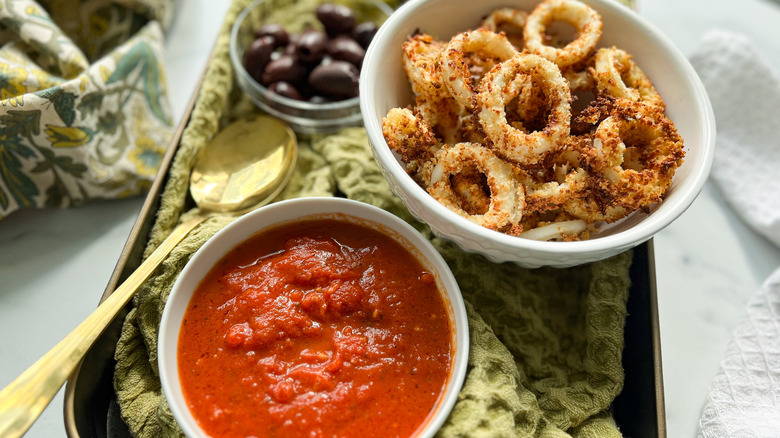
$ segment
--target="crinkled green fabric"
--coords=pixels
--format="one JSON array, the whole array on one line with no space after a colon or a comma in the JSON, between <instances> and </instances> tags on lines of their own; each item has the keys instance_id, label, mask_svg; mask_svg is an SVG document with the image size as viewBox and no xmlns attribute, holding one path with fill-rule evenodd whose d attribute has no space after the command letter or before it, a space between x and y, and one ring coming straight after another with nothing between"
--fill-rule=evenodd
<instances>
[{"instance_id":1,"label":"crinkled green fabric","mask_svg":"<svg viewBox=\"0 0 780 438\"><path fill-rule=\"evenodd\" d=\"M539 437L572 436L621 436L607 412L609 405L622 388L623 378L621 359L630 252L605 261L567 269L523 269L511 264L494 264L480 256L465 253L449 242L432 236L426 227L412 219L398 198L393 195L372 158L363 129L353 128L304 146L296 175L282 197L340 195L379 206L410 221L432 240L453 270L468 304L472 348L470 353L468 377L450 419L440 432L443 437L476 436L535 436ZM147 282L134 300L135 306L128 316L116 352L117 364L115 386L124 418L135 435L141 437L176 436L180 434L160 391L156 349L159 320L168 294L176 276L192 254L204 241L232 219L219 217L204 224L175 250L155 276Z\"/></svg>"},{"instance_id":2,"label":"crinkled green fabric","mask_svg":"<svg viewBox=\"0 0 780 438\"><path fill-rule=\"evenodd\" d=\"M426 225L416 221L390 189L373 159L363 128L349 128L335 134L302 139L299 161L293 178L278 199L306 196L342 196L375 205L404 218L432 241L453 270L467 303L471 346L467 376L457 402L446 424L439 430L440 437L619 437L620 433L608 409L624 383L621 362L631 251L606 260L566 269L524 269L512 264L493 264L482 256L465 253L452 243L434 236ZM174 280L191 256L210 236L230 222L230 217L214 217L195 230L175 250L135 296L115 352L116 364L114 384L123 419L135 437L151 438L182 435L161 393L157 362L157 339L160 317ZM229 121L256 111L236 90L227 53L229 25L248 0L235 0L229 10L195 108L172 165L147 250L148 255L181 219L192 213L184 212L189 172L195 152L204 145Z\"/></svg>"}]
</instances>

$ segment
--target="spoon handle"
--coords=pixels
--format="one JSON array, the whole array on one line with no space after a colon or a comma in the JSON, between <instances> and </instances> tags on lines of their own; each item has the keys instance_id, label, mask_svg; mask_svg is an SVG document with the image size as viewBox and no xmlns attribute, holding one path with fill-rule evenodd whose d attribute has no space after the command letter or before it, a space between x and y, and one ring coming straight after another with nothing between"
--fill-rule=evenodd
<instances>
[{"instance_id":1,"label":"spoon handle","mask_svg":"<svg viewBox=\"0 0 780 438\"><path fill-rule=\"evenodd\" d=\"M154 271L180 241L199 224L205 220L208 216L198 215L178 225L154 252L85 320L81 323L66 337L0 392L0 437L9 438L21 437L36 420L71 374L95 341L134 294L140 286Z\"/></svg>"}]
</instances>

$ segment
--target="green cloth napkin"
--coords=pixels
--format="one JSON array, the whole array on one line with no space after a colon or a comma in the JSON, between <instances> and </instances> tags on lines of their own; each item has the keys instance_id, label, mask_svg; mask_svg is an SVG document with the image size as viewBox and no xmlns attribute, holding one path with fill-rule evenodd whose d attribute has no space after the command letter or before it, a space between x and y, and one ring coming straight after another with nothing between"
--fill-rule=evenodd
<instances>
[{"instance_id":1,"label":"green cloth napkin","mask_svg":"<svg viewBox=\"0 0 780 438\"><path fill-rule=\"evenodd\" d=\"M135 196L146 192L157 172L173 131L162 60L163 27L171 21L173 0L0 0L0 218L24 207L65 207L94 200Z\"/></svg>"},{"instance_id":2,"label":"green cloth napkin","mask_svg":"<svg viewBox=\"0 0 780 438\"><path fill-rule=\"evenodd\" d=\"M372 157L364 129L349 128L335 134L302 139L298 165L293 178L277 200L305 196L342 196L375 205L402 217L430 239L452 269L467 302L471 347L466 380L452 413L438 434L443 437L619 437L620 433L608 409L622 388L624 377L621 362L631 251L606 260L566 269L543 268L525 269L512 264L493 264L482 256L465 253L452 243L434 236L426 225L415 220L391 190ZM148 438L182 435L161 392L157 363L157 339L160 317L174 280L191 256L208 238L233 219L219 215L203 224L182 242L135 296L117 345L114 384L123 419L134 436ZM184 212L190 167L195 154L228 122L256 111L236 89L228 56L228 34L230 25L249 0L235 0L229 9L194 110L172 164L146 254L154 250L179 220L193 212Z\"/></svg>"}]
</instances>

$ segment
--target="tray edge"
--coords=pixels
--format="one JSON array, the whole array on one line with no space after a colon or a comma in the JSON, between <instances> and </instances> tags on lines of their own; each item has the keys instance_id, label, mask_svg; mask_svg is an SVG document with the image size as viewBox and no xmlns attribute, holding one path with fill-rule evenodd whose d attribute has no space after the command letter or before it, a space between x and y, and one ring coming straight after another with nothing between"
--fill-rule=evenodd
<instances>
[{"instance_id":1,"label":"tray edge","mask_svg":"<svg viewBox=\"0 0 780 438\"><path fill-rule=\"evenodd\" d=\"M137 218L129 234L113 272L101 297L98 305L108 298L120 283L125 280L142 261L143 246L139 246L139 242L148 240L148 236L156 216L159 200L167 180L167 176L185 129L188 124L193 110L198 100L200 90L205 77L205 68L195 85L194 91L187 105L181 120L170 142L157 174L147 195ZM75 402L77 386L83 363L83 359L66 383L63 404L63 411L66 433L69 438L81 438L76 422ZM205 64L214 56L213 48Z\"/></svg>"}]
</instances>

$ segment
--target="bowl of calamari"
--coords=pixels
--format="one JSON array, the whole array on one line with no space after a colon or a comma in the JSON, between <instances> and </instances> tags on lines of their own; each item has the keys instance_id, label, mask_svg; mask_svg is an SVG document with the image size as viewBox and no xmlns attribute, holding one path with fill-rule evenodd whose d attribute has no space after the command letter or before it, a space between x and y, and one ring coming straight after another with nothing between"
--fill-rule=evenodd
<instances>
[{"instance_id":1,"label":"bowl of calamari","mask_svg":"<svg viewBox=\"0 0 780 438\"><path fill-rule=\"evenodd\" d=\"M458 243L466 251L481 253L496 262L510 261L526 267L566 267L607 258L645 242L682 214L699 194L711 168L715 138L714 116L704 88L685 56L650 23L622 4L609 0L490 0L479 2L440 0L411 0L396 11L379 30L365 56L360 82L360 101L364 122L377 161L393 190L417 218L429 224L436 234Z\"/></svg>"}]
</instances>

